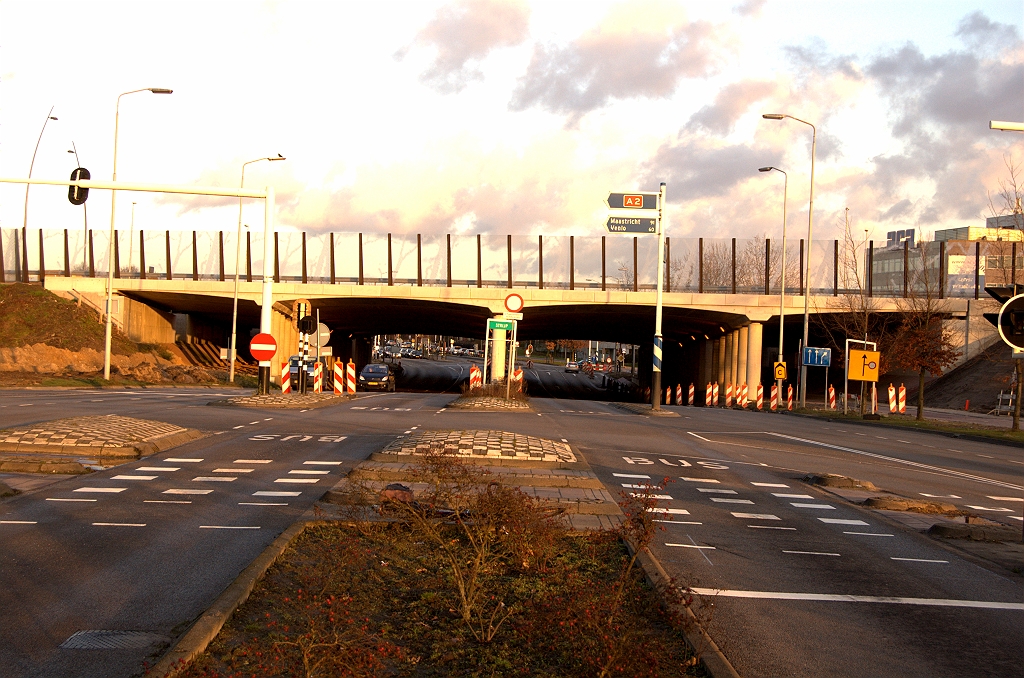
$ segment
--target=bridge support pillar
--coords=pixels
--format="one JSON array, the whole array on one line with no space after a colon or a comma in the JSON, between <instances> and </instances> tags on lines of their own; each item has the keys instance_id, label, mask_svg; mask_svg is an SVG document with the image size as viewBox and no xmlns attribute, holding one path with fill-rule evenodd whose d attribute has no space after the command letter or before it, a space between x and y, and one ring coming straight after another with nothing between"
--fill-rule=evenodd
<instances>
[{"instance_id":1,"label":"bridge support pillar","mask_svg":"<svg viewBox=\"0 0 1024 678\"><path fill-rule=\"evenodd\" d=\"M725 337L725 379L722 385L723 390L727 384L733 384L735 380L735 362L736 350L735 331L730 331Z\"/></svg>"},{"instance_id":2,"label":"bridge support pillar","mask_svg":"<svg viewBox=\"0 0 1024 678\"><path fill-rule=\"evenodd\" d=\"M748 349L749 328L745 326L737 330L738 344L738 352L737 369L735 382L738 387L744 383L749 383L747 379Z\"/></svg>"},{"instance_id":3,"label":"bridge support pillar","mask_svg":"<svg viewBox=\"0 0 1024 678\"><path fill-rule=\"evenodd\" d=\"M503 380L505 376L507 358L506 347L507 330L492 330L492 337L493 337L490 355L491 357L491 382L498 382Z\"/></svg>"},{"instance_id":4,"label":"bridge support pillar","mask_svg":"<svg viewBox=\"0 0 1024 678\"><path fill-rule=\"evenodd\" d=\"M763 324L758 322L752 322L747 329L748 333L746 365L746 380L750 389L755 390L761 379L762 351Z\"/></svg>"},{"instance_id":5,"label":"bridge support pillar","mask_svg":"<svg viewBox=\"0 0 1024 678\"><path fill-rule=\"evenodd\" d=\"M716 380L723 389L726 382L726 335L715 340L715 352L717 363L715 371L716 373Z\"/></svg>"}]
</instances>

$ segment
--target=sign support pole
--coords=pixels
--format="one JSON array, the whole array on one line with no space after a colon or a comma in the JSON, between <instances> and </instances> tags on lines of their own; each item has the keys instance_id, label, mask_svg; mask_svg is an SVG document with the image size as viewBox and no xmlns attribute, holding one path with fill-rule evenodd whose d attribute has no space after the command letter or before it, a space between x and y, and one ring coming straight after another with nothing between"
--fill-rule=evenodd
<instances>
[{"instance_id":1,"label":"sign support pole","mask_svg":"<svg viewBox=\"0 0 1024 678\"><path fill-rule=\"evenodd\" d=\"M489 349L491 330L489 322L485 322L485 351L482 369L482 385L486 385L487 381Z\"/></svg>"},{"instance_id":2,"label":"sign support pole","mask_svg":"<svg viewBox=\"0 0 1024 678\"><path fill-rule=\"evenodd\" d=\"M664 219L663 215L666 190L666 184L661 182L658 198L658 216L657 220L658 244L657 288L656 299L655 332L653 348L652 393L652 399L651 403L653 411L660 411L661 407L662 364L663 354L662 320L665 242L664 237Z\"/></svg>"},{"instance_id":3,"label":"sign support pole","mask_svg":"<svg viewBox=\"0 0 1024 678\"><path fill-rule=\"evenodd\" d=\"M275 194L273 187L266 187L264 243L262 295L260 333L272 334L273 278L273 221ZM259 366L257 394L266 396L270 391L271 367Z\"/></svg>"}]
</instances>

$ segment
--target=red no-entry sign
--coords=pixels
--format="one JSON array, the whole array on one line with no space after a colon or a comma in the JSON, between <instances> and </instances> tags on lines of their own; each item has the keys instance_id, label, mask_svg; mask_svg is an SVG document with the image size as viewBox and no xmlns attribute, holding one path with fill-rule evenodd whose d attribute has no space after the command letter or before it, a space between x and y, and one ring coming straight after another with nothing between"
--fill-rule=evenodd
<instances>
[{"instance_id":1,"label":"red no-entry sign","mask_svg":"<svg viewBox=\"0 0 1024 678\"><path fill-rule=\"evenodd\" d=\"M260 333L253 337L250 344L250 352L255 359L262 362L271 360L277 352L277 345L276 341L272 335L264 333Z\"/></svg>"}]
</instances>

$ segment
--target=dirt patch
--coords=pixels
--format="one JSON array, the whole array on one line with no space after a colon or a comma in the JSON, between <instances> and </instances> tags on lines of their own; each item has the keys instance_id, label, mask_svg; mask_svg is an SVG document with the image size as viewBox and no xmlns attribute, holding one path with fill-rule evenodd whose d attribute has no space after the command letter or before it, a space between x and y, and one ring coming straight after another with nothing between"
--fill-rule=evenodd
<instances>
[{"instance_id":1,"label":"dirt patch","mask_svg":"<svg viewBox=\"0 0 1024 678\"><path fill-rule=\"evenodd\" d=\"M882 510L907 511L930 514L959 515L963 513L953 504L934 502L891 496L867 498L863 503L865 507Z\"/></svg>"},{"instance_id":2,"label":"dirt patch","mask_svg":"<svg viewBox=\"0 0 1024 678\"><path fill-rule=\"evenodd\" d=\"M866 490L867 491L876 491L879 489L869 481L863 481L835 474L822 474L820 475L810 475L803 478L803 482L815 485L826 487Z\"/></svg>"},{"instance_id":3,"label":"dirt patch","mask_svg":"<svg viewBox=\"0 0 1024 678\"><path fill-rule=\"evenodd\" d=\"M997 524L986 525L951 523L940 523L933 526L926 532L930 535L954 539L968 539L976 541L1002 542L1006 541L1013 542L1019 542L1021 538L1021 529L1016 527Z\"/></svg>"},{"instance_id":4,"label":"dirt patch","mask_svg":"<svg viewBox=\"0 0 1024 678\"><path fill-rule=\"evenodd\" d=\"M999 391L1009 391L1013 368L1013 362L1010 349L1005 343L999 341L960 367L942 376L925 386L925 406L952 409L963 409L966 401L970 400L970 411L986 413L995 408ZM916 405L916 380L913 385L908 383L907 405L909 410L912 403ZM913 393L909 392L910 386L914 386Z\"/></svg>"}]
</instances>

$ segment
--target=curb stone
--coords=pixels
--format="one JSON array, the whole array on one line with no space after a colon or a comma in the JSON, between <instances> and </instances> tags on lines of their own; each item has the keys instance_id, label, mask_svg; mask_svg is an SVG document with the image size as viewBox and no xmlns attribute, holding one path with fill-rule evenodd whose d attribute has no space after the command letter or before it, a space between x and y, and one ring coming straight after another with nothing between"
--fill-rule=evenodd
<instances>
[{"instance_id":1,"label":"curb stone","mask_svg":"<svg viewBox=\"0 0 1024 678\"><path fill-rule=\"evenodd\" d=\"M703 628L690 608L683 605L684 614L691 623L684 631L688 643L693 651L699 655L700 661L713 678L742 678L711 637ZM649 583L656 588L671 586L671 579L660 562L647 547L640 551L637 560L640 564ZM627 547L632 554L633 548L626 542Z\"/></svg>"},{"instance_id":2,"label":"curb stone","mask_svg":"<svg viewBox=\"0 0 1024 678\"><path fill-rule=\"evenodd\" d=\"M313 522L302 517L283 532L240 573L235 579L146 674L158 678L170 678L175 675L206 649L238 607L247 600L256 583L300 534Z\"/></svg>"}]
</instances>

